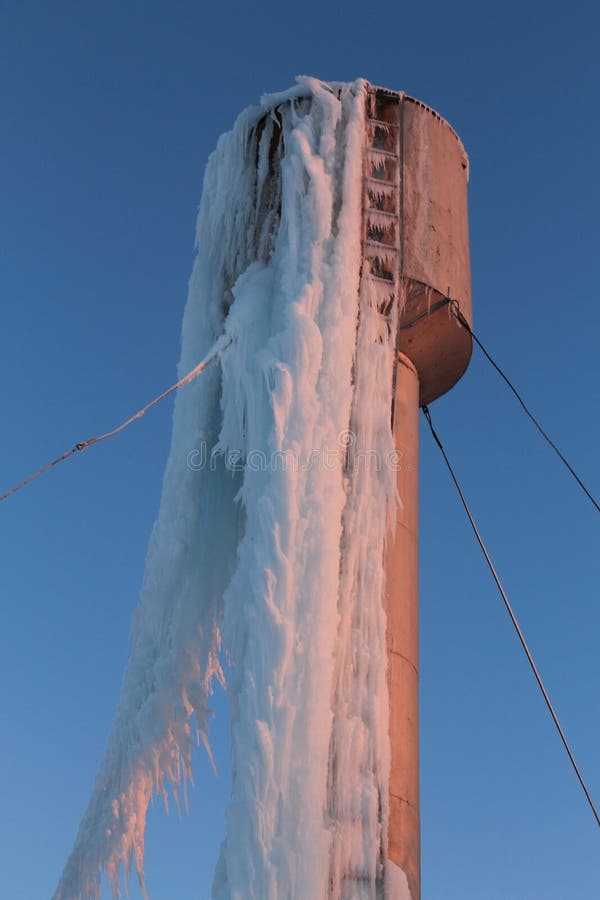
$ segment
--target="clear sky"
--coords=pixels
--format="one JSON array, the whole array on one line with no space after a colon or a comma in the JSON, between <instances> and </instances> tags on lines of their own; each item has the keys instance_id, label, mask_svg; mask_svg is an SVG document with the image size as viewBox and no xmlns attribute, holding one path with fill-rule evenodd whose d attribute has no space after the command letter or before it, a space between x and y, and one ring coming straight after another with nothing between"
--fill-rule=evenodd
<instances>
[{"instance_id":1,"label":"clear sky","mask_svg":"<svg viewBox=\"0 0 600 900\"><path fill-rule=\"evenodd\" d=\"M288 2L44 2L0 0L0 265L1 491L73 444L112 426L175 380L181 319L193 257L194 222L207 155L242 108L304 74L335 80L367 79L417 96L440 111L461 135L471 158L470 215L475 327L597 495L598 398L600 141L598 114L600 12L592 2L418 3ZM1 736L0 896L8 900L50 898L84 810L107 737L128 652L128 636L169 445L171 400L116 439L69 461L0 507L2 627L0 631ZM423 892L424 900L592 900L600 895L600 834L579 789L429 435L422 429L421 514L421 657ZM597 803L600 799L599 517L537 435L476 350L468 373L454 391L431 406L434 420L454 462ZM220 772L217 780L199 752L190 818L151 809L147 834L147 870L152 900L208 900L228 792L227 710L222 696L215 696L214 750Z\"/></svg>"}]
</instances>

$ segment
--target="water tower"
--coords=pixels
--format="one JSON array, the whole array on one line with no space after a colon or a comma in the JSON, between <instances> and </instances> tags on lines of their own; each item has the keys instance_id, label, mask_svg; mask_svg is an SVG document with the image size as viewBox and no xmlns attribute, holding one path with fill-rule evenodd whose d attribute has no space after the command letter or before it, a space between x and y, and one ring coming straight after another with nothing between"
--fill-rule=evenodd
<instances>
[{"instance_id":1,"label":"water tower","mask_svg":"<svg viewBox=\"0 0 600 900\"><path fill-rule=\"evenodd\" d=\"M413 98L359 81L349 86L301 78L299 86L243 113L209 161L198 226L199 246L184 323L183 371L188 371L229 322L234 378L225 394L227 356L221 360L223 371L179 396L161 511L151 544L148 585L115 725L87 811L55 897L99 896L101 870L107 869L116 896L121 863L132 853L143 884L144 823L150 797L191 772L190 716L206 738L210 691L223 630L233 631L238 669L231 696L234 764L231 827L217 866L215 897L303 897L312 900L420 900L418 697L418 411L454 386L468 366L471 336L452 313L449 298L459 300L462 316L472 321L467 211L468 162L459 137L436 112ZM233 409L233 450L255 451L245 432L249 406L269 409L266 426L253 431L264 451L302 449L312 460L313 436L340 439L340 427L369 420L368 441L392 453L391 420L398 460L396 526L386 543L387 512L393 492L387 466L367 481L354 481L347 444L336 447L337 468L302 469L302 478L285 480L281 467L246 468L249 510L240 510L239 488L227 466L184 469L181 451L196 433L218 445L223 409ZM308 358L314 385L307 387L298 425L291 403L286 414L293 436L283 444L278 431L283 401L274 411L272 371L302 375ZM304 503L303 531L280 527L275 512L264 525L263 510L273 510L283 484L302 486L290 494L289 520ZM279 341L281 324L270 320L283 302L294 328L312 336ZM238 383L251 357L259 359L244 393ZM328 320L321 331L312 288L316 286ZM280 273L297 266L299 285L284 285ZM322 403L325 426L303 429ZM312 553L294 555L307 533ZM324 369L325 401L315 384ZM253 321L258 296L266 308ZM293 396L284 378L281 398ZM246 347L240 321L252 336ZM256 527L243 530L251 512Z\"/></svg>"}]
</instances>

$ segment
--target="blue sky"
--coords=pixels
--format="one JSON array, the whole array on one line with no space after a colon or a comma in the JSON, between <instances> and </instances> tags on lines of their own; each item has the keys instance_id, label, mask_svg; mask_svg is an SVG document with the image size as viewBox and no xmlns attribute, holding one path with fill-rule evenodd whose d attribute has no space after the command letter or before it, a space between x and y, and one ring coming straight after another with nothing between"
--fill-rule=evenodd
<instances>
[{"instance_id":1,"label":"blue sky","mask_svg":"<svg viewBox=\"0 0 600 900\"><path fill-rule=\"evenodd\" d=\"M0 143L1 491L70 446L115 424L174 380L181 319L193 256L194 223L206 157L240 110L265 92L286 88L297 73L344 81L360 77L418 96L450 119L471 158L470 216L475 329L517 383L548 429L598 495L598 211L600 207L598 98L600 13L593 3L357 3L123 2L0 2ZM170 435L171 400L116 439L70 461L3 505L0 512L2 626L0 633L2 705L0 845L3 857L0 895L12 900L50 897L72 843L107 737L128 652L129 623L141 583L147 542L157 509ZM600 895L599 836L429 436L421 431L421 658L423 889L425 900L587 900ZM434 420L460 476L594 796L600 801L598 518L476 351L469 372L451 394L432 405ZM199 753L190 819L152 809L147 834L147 869L152 900L208 900L228 791L227 711L223 696L215 696L214 748L221 775L216 779Z\"/></svg>"}]
</instances>

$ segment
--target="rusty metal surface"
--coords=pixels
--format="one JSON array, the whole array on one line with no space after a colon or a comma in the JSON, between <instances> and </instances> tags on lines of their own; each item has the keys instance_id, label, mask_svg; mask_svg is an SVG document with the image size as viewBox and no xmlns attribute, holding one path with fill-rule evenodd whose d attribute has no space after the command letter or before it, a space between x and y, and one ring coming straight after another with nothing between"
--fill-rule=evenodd
<instances>
[{"instance_id":1,"label":"rusty metal surface","mask_svg":"<svg viewBox=\"0 0 600 900\"><path fill-rule=\"evenodd\" d=\"M388 857L403 869L408 881L412 900L419 900L420 892L419 747L418 686L418 470L419 438L418 407L419 385L416 369L406 357L400 356L396 386L396 411L394 429L395 444L398 455L397 488L402 501L396 511L395 531L386 551L386 582L385 601L387 620L388 678L390 697L390 803L388 833Z\"/></svg>"}]
</instances>

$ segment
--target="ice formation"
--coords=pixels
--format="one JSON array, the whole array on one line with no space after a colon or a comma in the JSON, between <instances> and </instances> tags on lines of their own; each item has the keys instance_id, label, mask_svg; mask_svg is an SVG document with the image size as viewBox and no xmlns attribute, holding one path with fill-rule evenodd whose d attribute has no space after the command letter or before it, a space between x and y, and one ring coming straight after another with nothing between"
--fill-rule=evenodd
<instances>
[{"instance_id":1,"label":"ice formation","mask_svg":"<svg viewBox=\"0 0 600 900\"><path fill-rule=\"evenodd\" d=\"M224 840L212 887L214 900L369 900L404 896L403 874L385 861L389 765L383 569L383 551L394 494L394 476L383 462L394 449L390 427L393 339L360 272L365 82L331 85L303 77L288 93L264 97L260 106L243 113L208 161L198 222L197 253L183 325L180 375L187 373L220 339L229 344L217 363L178 393L159 515L150 542L141 601L134 615L133 646L112 731L92 795L54 900L98 900L102 870L107 870L115 897L133 862L145 893L143 865L146 810L153 795L182 790L191 778L191 751L198 732L208 748L209 700L213 679L224 681L219 655L227 653L233 672L228 683L232 720L233 785Z\"/></svg>"}]
</instances>

